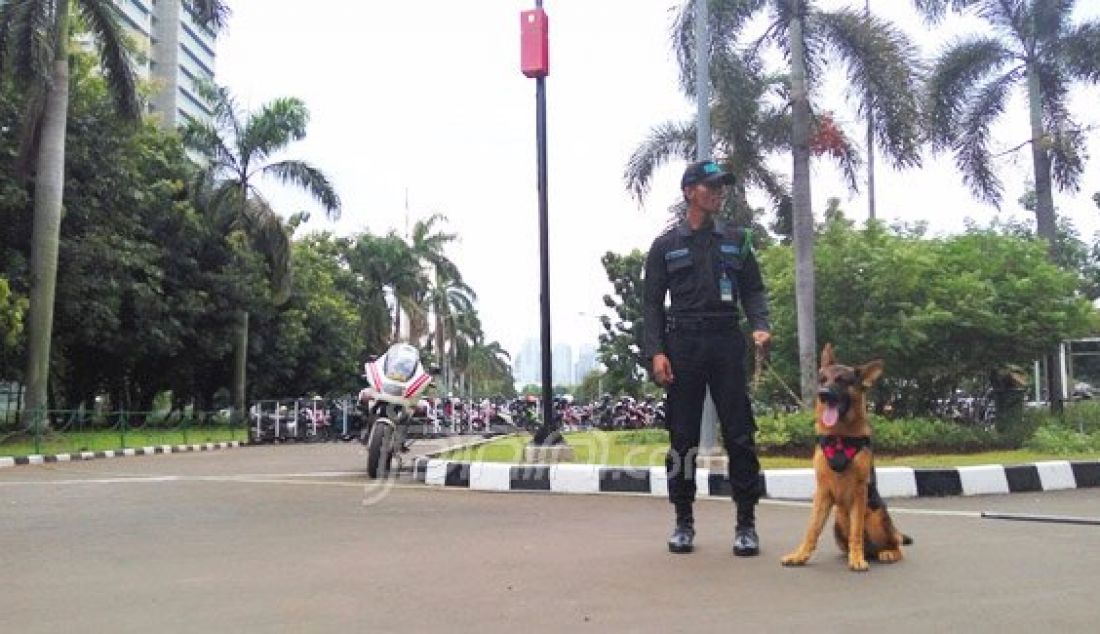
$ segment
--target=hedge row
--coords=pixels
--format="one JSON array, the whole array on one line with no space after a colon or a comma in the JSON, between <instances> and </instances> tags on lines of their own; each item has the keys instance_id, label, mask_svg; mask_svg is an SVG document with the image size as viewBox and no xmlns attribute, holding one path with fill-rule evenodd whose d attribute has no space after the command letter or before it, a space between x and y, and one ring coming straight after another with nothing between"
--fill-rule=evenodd
<instances>
[{"instance_id":1,"label":"hedge row","mask_svg":"<svg viewBox=\"0 0 1100 634\"><path fill-rule=\"evenodd\" d=\"M1075 404L1061 416L1055 416L1043 411L1026 413L1020 419L1002 426L1002 432L930 418L889 419L872 415L871 419L876 453L890 455L906 455L926 453L964 453L995 450L1025 448L1050 454L1067 454L1100 450L1100 403L1083 405ZM811 411L790 414L763 415L756 418L757 428L756 441L760 453L766 455L808 455L817 441ZM615 443L625 445L658 444L668 442L666 431L649 429L616 434Z\"/></svg>"}]
</instances>

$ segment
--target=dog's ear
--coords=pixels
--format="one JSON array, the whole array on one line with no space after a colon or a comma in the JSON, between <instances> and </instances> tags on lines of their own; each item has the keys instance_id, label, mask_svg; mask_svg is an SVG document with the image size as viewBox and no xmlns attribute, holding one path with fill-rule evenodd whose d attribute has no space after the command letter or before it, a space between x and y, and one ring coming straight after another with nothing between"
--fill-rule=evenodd
<instances>
[{"instance_id":1,"label":"dog's ear","mask_svg":"<svg viewBox=\"0 0 1100 634\"><path fill-rule=\"evenodd\" d=\"M876 359L856 368L856 373L864 388L870 388L873 384L881 375L884 369L884 364L882 360Z\"/></svg>"},{"instance_id":2,"label":"dog's ear","mask_svg":"<svg viewBox=\"0 0 1100 634\"><path fill-rule=\"evenodd\" d=\"M831 343L826 343L821 354L820 364L820 368L824 369L835 364L833 348Z\"/></svg>"}]
</instances>

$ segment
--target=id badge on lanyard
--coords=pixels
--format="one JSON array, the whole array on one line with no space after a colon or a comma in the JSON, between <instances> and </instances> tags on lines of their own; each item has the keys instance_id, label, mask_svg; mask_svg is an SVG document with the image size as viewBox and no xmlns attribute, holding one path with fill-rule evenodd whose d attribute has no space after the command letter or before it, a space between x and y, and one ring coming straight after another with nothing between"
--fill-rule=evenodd
<instances>
[{"instance_id":1,"label":"id badge on lanyard","mask_svg":"<svg viewBox=\"0 0 1100 634\"><path fill-rule=\"evenodd\" d=\"M733 303L734 299L733 292L733 283L727 272L723 272L722 276L719 283L720 297L720 301L724 303Z\"/></svg>"}]
</instances>

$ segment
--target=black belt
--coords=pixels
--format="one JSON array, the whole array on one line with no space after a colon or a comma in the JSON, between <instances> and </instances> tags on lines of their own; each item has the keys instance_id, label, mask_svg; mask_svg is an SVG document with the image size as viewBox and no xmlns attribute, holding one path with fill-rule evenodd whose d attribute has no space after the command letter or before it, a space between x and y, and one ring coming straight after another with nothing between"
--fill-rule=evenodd
<instances>
[{"instance_id":1,"label":"black belt","mask_svg":"<svg viewBox=\"0 0 1100 634\"><path fill-rule=\"evenodd\" d=\"M736 315L725 315L723 316L669 316L666 320L666 331L671 332L723 332L738 329L738 319Z\"/></svg>"}]
</instances>

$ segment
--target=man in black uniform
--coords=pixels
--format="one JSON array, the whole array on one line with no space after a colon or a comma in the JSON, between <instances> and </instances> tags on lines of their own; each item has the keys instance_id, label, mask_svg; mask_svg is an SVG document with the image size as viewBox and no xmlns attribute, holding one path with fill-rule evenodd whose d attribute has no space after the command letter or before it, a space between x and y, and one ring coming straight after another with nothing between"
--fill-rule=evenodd
<instances>
[{"instance_id":1,"label":"man in black uniform","mask_svg":"<svg viewBox=\"0 0 1100 634\"><path fill-rule=\"evenodd\" d=\"M695 475L705 389L708 385L721 423L722 436L729 461L728 473L737 513L733 550L739 557L759 554L754 510L760 495L760 470L754 443L755 425L747 392L745 362L746 340L739 326L739 302L749 323L755 345L766 350L770 342L767 296L752 249L750 231L733 227L716 217L735 176L722 170L713 160L689 164L680 182L688 207L686 216L655 239L647 256L644 285L644 347L656 382L666 387L671 447L666 459L669 497L675 509L676 525L668 543L670 551L682 554L693 550L694 524L692 508L696 492ZM665 293L671 294L671 306L666 312Z\"/></svg>"}]
</instances>

